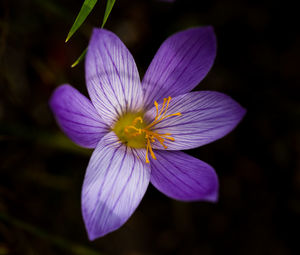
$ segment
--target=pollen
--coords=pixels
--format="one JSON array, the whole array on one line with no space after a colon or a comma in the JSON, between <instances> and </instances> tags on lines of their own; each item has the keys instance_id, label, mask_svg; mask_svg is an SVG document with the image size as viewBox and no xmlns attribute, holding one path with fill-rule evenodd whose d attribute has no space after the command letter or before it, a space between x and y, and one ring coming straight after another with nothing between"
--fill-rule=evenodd
<instances>
[{"instance_id":1,"label":"pollen","mask_svg":"<svg viewBox=\"0 0 300 255\"><path fill-rule=\"evenodd\" d=\"M152 123L145 123L144 119L144 115L142 112L136 113L129 113L120 118L114 126L113 130L117 135L122 143L123 143L130 147L137 148L146 148L145 162L150 164L149 157L149 153L153 159L157 160L152 148L152 145L157 142L161 144L165 150L168 148L165 144L165 140L175 141L171 133L158 133L153 130L154 126L163 120L172 117L181 115L181 113L179 112L172 114L167 114L168 107L172 98L168 97L169 98L164 98L162 106L160 110L159 110L157 102L155 100L154 104L156 111L156 115Z\"/></svg>"}]
</instances>

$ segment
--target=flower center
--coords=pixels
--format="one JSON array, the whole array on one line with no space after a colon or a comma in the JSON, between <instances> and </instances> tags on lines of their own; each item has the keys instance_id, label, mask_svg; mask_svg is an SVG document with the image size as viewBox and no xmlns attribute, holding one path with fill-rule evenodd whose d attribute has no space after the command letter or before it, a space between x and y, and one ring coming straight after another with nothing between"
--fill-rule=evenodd
<instances>
[{"instance_id":1,"label":"flower center","mask_svg":"<svg viewBox=\"0 0 300 255\"><path fill-rule=\"evenodd\" d=\"M180 112L172 114L166 115L169 105L171 97L167 97L169 98L164 98L163 104L161 110L158 109L158 104L155 100L154 104L156 109L156 116L153 122L149 124L145 123L143 119L144 115L142 112L136 113L128 113L126 114L118 120L113 129L116 134L123 143L130 147L137 148L146 148L146 163L149 163L149 159L148 154L150 154L153 159L156 159L155 155L152 149L152 144L158 141L166 150L165 140L176 141L171 135L173 134L167 133L161 134L154 131L152 129L156 124L167 118L174 116L179 116L182 114Z\"/></svg>"}]
</instances>

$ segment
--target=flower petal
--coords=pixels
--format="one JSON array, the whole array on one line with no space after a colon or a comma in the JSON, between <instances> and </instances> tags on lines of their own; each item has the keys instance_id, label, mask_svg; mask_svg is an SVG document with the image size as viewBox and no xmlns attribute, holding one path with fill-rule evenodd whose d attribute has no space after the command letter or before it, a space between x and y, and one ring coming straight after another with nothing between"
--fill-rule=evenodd
<instances>
[{"instance_id":1,"label":"flower petal","mask_svg":"<svg viewBox=\"0 0 300 255\"><path fill-rule=\"evenodd\" d=\"M143 79L142 84L145 94L144 96L146 109L152 106L154 101L158 101L164 98L164 97L181 95L186 93L193 89L206 75L213 64L216 54L216 38L212 27L203 27L199 28L194 28L179 32L171 36L162 44L151 63Z\"/></svg>"},{"instance_id":2,"label":"flower petal","mask_svg":"<svg viewBox=\"0 0 300 255\"><path fill-rule=\"evenodd\" d=\"M104 29L94 29L89 45L85 63L87 88L93 104L104 120L110 125L123 113L129 111L138 111L142 109L143 103L143 94L140 79L136 65L132 56L126 47L115 34Z\"/></svg>"},{"instance_id":3,"label":"flower petal","mask_svg":"<svg viewBox=\"0 0 300 255\"><path fill-rule=\"evenodd\" d=\"M219 186L218 182L218 178L213 168L206 163L200 160L179 151L168 151L156 150L155 153L157 159L151 161L151 182L159 191L172 198L185 201L202 200L216 202L218 198L218 190Z\"/></svg>"},{"instance_id":4,"label":"flower petal","mask_svg":"<svg viewBox=\"0 0 300 255\"><path fill-rule=\"evenodd\" d=\"M180 112L182 116L173 116L163 120L154 126L153 130L158 133L171 133L175 141L167 141L164 143L168 146L168 150L182 150L194 148L214 141L224 136L234 129L241 120L245 114L246 110L230 97L222 93L210 91L197 91L181 95L172 99L167 111L167 115ZM156 109L152 108L146 115L147 118L153 120L156 114ZM153 148L158 149L164 149L158 142L154 142ZM162 108L160 104L158 108Z\"/></svg>"},{"instance_id":5,"label":"flower petal","mask_svg":"<svg viewBox=\"0 0 300 255\"><path fill-rule=\"evenodd\" d=\"M108 128L99 115L90 101L76 89L69 85L65 84L57 88L54 92L50 100L50 106L55 116L58 123L62 129L71 140L77 144L83 147L90 148L95 148L98 143L103 136L108 132Z\"/></svg>"},{"instance_id":6,"label":"flower petal","mask_svg":"<svg viewBox=\"0 0 300 255\"><path fill-rule=\"evenodd\" d=\"M115 230L123 225L127 221L138 205L143 197L149 183L150 177L150 167L140 159L145 159L145 150L135 150L120 144L113 131L105 136L99 143L93 153L88 166L84 181L82 192L82 212L86 227L90 240L93 240Z\"/></svg>"}]
</instances>

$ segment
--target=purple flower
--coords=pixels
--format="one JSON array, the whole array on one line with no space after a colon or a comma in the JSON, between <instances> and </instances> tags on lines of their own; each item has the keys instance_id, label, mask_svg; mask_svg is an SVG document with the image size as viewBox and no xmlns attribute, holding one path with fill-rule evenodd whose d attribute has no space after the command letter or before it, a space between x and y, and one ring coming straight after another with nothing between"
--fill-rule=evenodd
<instances>
[{"instance_id":1,"label":"purple flower","mask_svg":"<svg viewBox=\"0 0 300 255\"><path fill-rule=\"evenodd\" d=\"M159 190L168 196L177 200L190 201L201 200L215 202L218 197L218 178L213 168L204 162L180 151L194 148L214 141L228 134L243 118L245 111L240 105L228 96L218 92L206 91L189 92L205 77L214 62L216 51L216 39L212 27L191 28L173 35L160 46L141 83L137 68L132 55L116 35L104 29L95 29L89 44L85 65L87 87L91 101L69 85L63 85L56 89L52 96L50 104L57 120L64 132L78 145L89 148L95 148L87 168L82 190L82 212L89 238L93 240L119 228L127 221L139 204L150 182Z\"/></svg>"}]
</instances>

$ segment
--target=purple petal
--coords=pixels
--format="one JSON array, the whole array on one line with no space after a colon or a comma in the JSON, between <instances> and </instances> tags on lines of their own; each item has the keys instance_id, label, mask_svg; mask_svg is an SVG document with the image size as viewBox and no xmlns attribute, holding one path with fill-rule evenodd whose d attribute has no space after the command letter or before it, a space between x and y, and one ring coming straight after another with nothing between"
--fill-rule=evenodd
<instances>
[{"instance_id":1,"label":"purple petal","mask_svg":"<svg viewBox=\"0 0 300 255\"><path fill-rule=\"evenodd\" d=\"M130 111L141 111L143 104L143 93L137 68L133 58L129 51L116 35L104 29L94 29L91 40L89 44L85 65L86 73L86 81L89 94L96 109L104 120L110 125L121 115L125 112Z\"/></svg>"},{"instance_id":2,"label":"purple petal","mask_svg":"<svg viewBox=\"0 0 300 255\"><path fill-rule=\"evenodd\" d=\"M166 151L156 150L155 153L157 160L151 160L151 182L159 191L172 198L185 201L202 200L216 202L218 198L218 178L213 168L206 163L184 153L179 151Z\"/></svg>"},{"instance_id":3,"label":"purple petal","mask_svg":"<svg viewBox=\"0 0 300 255\"><path fill-rule=\"evenodd\" d=\"M98 143L103 136L108 132L108 128L99 115L92 104L89 99L88 99L77 90L69 85L66 84L59 87L55 90L50 100L50 106L55 116L58 123L67 136L74 142L79 145L83 147L90 148L95 148Z\"/></svg>"},{"instance_id":4,"label":"purple petal","mask_svg":"<svg viewBox=\"0 0 300 255\"><path fill-rule=\"evenodd\" d=\"M145 104L146 108L152 107L154 100L158 101L164 98L164 97L181 95L190 91L204 78L210 69L214 61L216 53L216 38L212 27L203 27L201 28L193 28L175 34L168 38L161 46L151 63L146 73L142 82L142 85L145 92Z\"/></svg>"},{"instance_id":5,"label":"purple petal","mask_svg":"<svg viewBox=\"0 0 300 255\"><path fill-rule=\"evenodd\" d=\"M167 115L180 112L182 116L173 116L163 120L154 126L153 130L158 133L171 133L175 141L166 141L166 145L168 146L168 150L182 150L194 148L214 141L224 136L234 129L244 116L247 111L238 104L238 103L228 96L219 92L207 91L199 91L195 92L192 92L176 97L171 100L167 111ZM154 119L156 112L155 108L152 108L146 115L148 119ZM154 142L153 148L158 149L164 148L157 142ZM159 109L162 107L159 104Z\"/></svg>"},{"instance_id":6,"label":"purple petal","mask_svg":"<svg viewBox=\"0 0 300 255\"><path fill-rule=\"evenodd\" d=\"M102 139L97 146L90 160L85 177L82 192L82 212L89 238L93 240L117 229L124 224L135 210L144 195L150 180L150 166L144 162L145 154L145 150L134 150L119 143L117 138L112 131Z\"/></svg>"}]
</instances>

